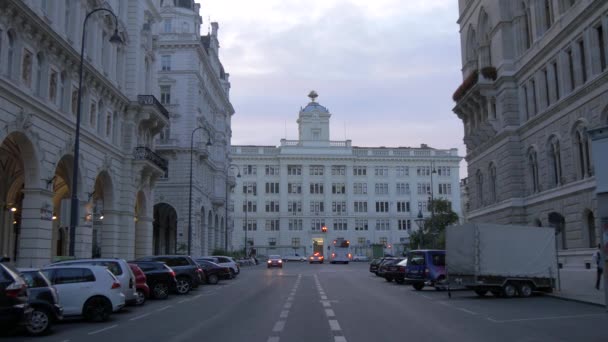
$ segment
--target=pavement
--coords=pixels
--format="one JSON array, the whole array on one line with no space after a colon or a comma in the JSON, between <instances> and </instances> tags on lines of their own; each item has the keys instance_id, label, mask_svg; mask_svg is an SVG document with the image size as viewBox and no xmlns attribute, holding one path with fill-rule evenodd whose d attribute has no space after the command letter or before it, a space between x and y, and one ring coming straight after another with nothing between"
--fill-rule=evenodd
<instances>
[{"instance_id":1,"label":"pavement","mask_svg":"<svg viewBox=\"0 0 608 342\"><path fill-rule=\"evenodd\" d=\"M595 289L596 275L596 269L564 268L560 270L561 290L555 291L552 295L563 299L583 302L592 304L605 305L604 279L601 280L600 285L600 290Z\"/></svg>"},{"instance_id":2,"label":"pavement","mask_svg":"<svg viewBox=\"0 0 608 342\"><path fill-rule=\"evenodd\" d=\"M390 283L368 272L369 264L364 262L345 265L312 265L305 262L289 262L281 269L267 269L264 264L241 269L241 274L235 279L201 287L187 295L174 295L165 300L151 300L141 307L131 307L111 316L107 323L90 323L75 319L56 325L52 334L43 337L13 336L0 338L0 341L73 342L142 341L184 342L188 341L305 342L315 341L346 342L405 341L506 341L546 342L551 341L608 341L608 315L602 307L540 295L527 298L499 298L491 296L481 298L469 291L454 291L450 300L446 292L428 288L416 292L411 286Z\"/></svg>"}]
</instances>

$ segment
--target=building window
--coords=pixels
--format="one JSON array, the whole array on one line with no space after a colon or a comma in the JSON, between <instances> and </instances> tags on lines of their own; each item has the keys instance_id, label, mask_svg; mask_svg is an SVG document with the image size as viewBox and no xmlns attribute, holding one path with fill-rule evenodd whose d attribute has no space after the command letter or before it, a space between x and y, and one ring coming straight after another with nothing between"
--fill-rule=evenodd
<instances>
[{"instance_id":1,"label":"building window","mask_svg":"<svg viewBox=\"0 0 608 342\"><path fill-rule=\"evenodd\" d=\"M255 165L244 165L243 170L243 175L250 176L257 175L257 166Z\"/></svg>"},{"instance_id":2,"label":"building window","mask_svg":"<svg viewBox=\"0 0 608 342\"><path fill-rule=\"evenodd\" d=\"M367 194L367 183L354 183L353 186L354 189L353 190L354 194L358 195Z\"/></svg>"},{"instance_id":3,"label":"building window","mask_svg":"<svg viewBox=\"0 0 608 342\"><path fill-rule=\"evenodd\" d=\"M596 32L598 47L599 51L600 65L601 71L604 71L606 68L606 57L605 44L603 31L603 27L604 26L600 25L595 28Z\"/></svg>"},{"instance_id":4,"label":"building window","mask_svg":"<svg viewBox=\"0 0 608 342\"><path fill-rule=\"evenodd\" d=\"M356 176L366 176L367 172L366 173L367 169L365 166L354 166L353 169L353 175Z\"/></svg>"},{"instance_id":5,"label":"building window","mask_svg":"<svg viewBox=\"0 0 608 342\"><path fill-rule=\"evenodd\" d=\"M428 203L425 201L418 201L418 211L428 212Z\"/></svg>"},{"instance_id":6,"label":"building window","mask_svg":"<svg viewBox=\"0 0 608 342\"><path fill-rule=\"evenodd\" d=\"M549 107L550 103L550 99L549 86L550 88L549 82L548 73L547 69L543 69L543 73L544 79L543 77L544 84L543 84L545 92L545 107Z\"/></svg>"},{"instance_id":7,"label":"building window","mask_svg":"<svg viewBox=\"0 0 608 342\"><path fill-rule=\"evenodd\" d=\"M271 246L276 246L276 238L268 238L268 245ZM267 222L268 224L268 221Z\"/></svg>"},{"instance_id":8,"label":"building window","mask_svg":"<svg viewBox=\"0 0 608 342\"><path fill-rule=\"evenodd\" d=\"M402 219L398 220L398 230L411 230L411 220L407 219Z\"/></svg>"},{"instance_id":9,"label":"building window","mask_svg":"<svg viewBox=\"0 0 608 342\"><path fill-rule=\"evenodd\" d=\"M23 53L22 64L22 80L26 86L31 87L32 75L32 71L33 57L32 53L28 50L24 49Z\"/></svg>"},{"instance_id":10,"label":"building window","mask_svg":"<svg viewBox=\"0 0 608 342\"><path fill-rule=\"evenodd\" d=\"M363 231L363 230L367 231L368 229L368 220L366 219L356 219L355 222L355 230Z\"/></svg>"},{"instance_id":11,"label":"building window","mask_svg":"<svg viewBox=\"0 0 608 342\"><path fill-rule=\"evenodd\" d=\"M490 194L490 198L492 202L496 202L497 198L497 187L496 168L495 164L491 163L489 169L489 178Z\"/></svg>"},{"instance_id":12,"label":"building window","mask_svg":"<svg viewBox=\"0 0 608 342\"><path fill-rule=\"evenodd\" d=\"M357 240L358 246L362 246L366 245L366 238L364 237L358 237Z\"/></svg>"},{"instance_id":13,"label":"building window","mask_svg":"<svg viewBox=\"0 0 608 342\"><path fill-rule=\"evenodd\" d=\"M298 176L302 174L302 169L301 165L288 165L288 175L290 176L294 176L298 175Z\"/></svg>"},{"instance_id":14,"label":"building window","mask_svg":"<svg viewBox=\"0 0 608 342\"><path fill-rule=\"evenodd\" d=\"M171 86L165 85L161 85L160 88L161 104L171 104Z\"/></svg>"},{"instance_id":15,"label":"building window","mask_svg":"<svg viewBox=\"0 0 608 342\"><path fill-rule=\"evenodd\" d=\"M522 2L523 20L522 20L524 39L524 47L526 50L530 48L532 41L532 35L531 28L532 30L531 16L529 8L526 6L525 2Z\"/></svg>"},{"instance_id":16,"label":"building window","mask_svg":"<svg viewBox=\"0 0 608 342\"><path fill-rule=\"evenodd\" d=\"M161 70L164 71L170 71L171 69L171 55L162 55L161 58Z\"/></svg>"},{"instance_id":17,"label":"building window","mask_svg":"<svg viewBox=\"0 0 608 342\"><path fill-rule=\"evenodd\" d=\"M277 182L273 182L275 183L265 183L265 193L268 194L279 194L279 183Z\"/></svg>"},{"instance_id":18,"label":"building window","mask_svg":"<svg viewBox=\"0 0 608 342\"><path fill-rule=\"evenodd\" d=\"M368 210L367 202L365 201L355 201L354 204L354 212L359 213L366 213Z\"/></svg>"},{"instance_id":19,"label":"building window","mask_svg":"<svg viewBox=\"0 0 608 342\"><path fill-rule=\"evenodd\" d=\"M244 201L243 204L243 212L257 212L257 202L253 201Z\"/></svg>"},{"instance_id":20,"label":"building window","mask_svg":"<svg viewBox=\"0 0 608 342\"><path fill-rule=\"evenodd\" d=\"M324 166L313 165L315 166L309 166L309 175L312 176L323 176L324 174Z\"/></svg>"},{"instance_id":21,"label":"building window","mask_svg":"<svg viewBox=\"0 0 608 342\"><path fill-rule=\"evenodd\" d=\"M310 212L313 213L320 213L324 212L324 202L322 201L311 201L310 204Z\"/></svg>"},{"instance_id":22,"label":"building window","mask_svg":"<svg viewBox=\"0 0 608 342\"><path fill-rule=\"evenodd\" d=\"M562 184L561 179L561 155L559 141L554 137L550 142L550 153L549 158L551 165L553 181L553 184L557 186Z\"/></svg>"},{"instance_id":23,"label":"building window","mask_svg":"<svg viewBox=\"0 0 608 342\"><path fill-rule=\"evenodd\" d=\"M386 231L390 230L390 220L388 219L377 219L375 229L378 231Z\"/></svg>"},{"instance_id":24,"label":"building window","mask_svg":"<svg viewBox=\"0 0 608 342\"><path fill-rule=\"evenodd\" d=\"M571 48L566 51L568 67L570 82L570 91L574 90L576 86L575 74L574 67L573 54Z\"/></svg>"},{"instance_id":25,"label":"building window","mask_svg":"<svg viewBox=\"0 0 608 342\"><path fill-rule=\"evenodd\" d=\"M577 156L577 160L579 168L579 178L582 179L591 175L592 173L590 157L589 148L589 144L585 127L579 127L575 132L575 149Z\"/></svg>"},{"instance_id":26,"label":"building window","mask_svg":"<svg viewBox=\"0 0 608 342\"><path fill-rule=\"evenodd\" d=\"M410 212L410 202L402 201L398 202L397 203L397 212Z\"/></svg>"},{"instance_id":27,"label":"building window","mask_svg":"<svg viewBox=\"0 0 608 342\"><path fill-rule=\"evenodd\" d=\"M528 90L526 85L522 85L523 100L525 117L527 121L530 117L529 105L528 94Z\"/></svg>"},{"instance_id":28,"label":"building window","mask_svg":"<svg viewBox=\"0 0 608 342\"><path fill-rule=\"evenodd\" d=\"M376 201L375 206L376 204L376 212L379 213L388 213L389 211L389 202L387 201Z\"/></svg>"},{"instance_id":29,"label":"building window","mask_svg":"<svg viewBox=\"0 0 608 342\"><path fill-rule=\"evenodd\" d=\"M409 167L407 166L397 166L396 171L397 178L398 177L402 177L409 176Z\"/></svg>"},{"instance_id":30,"label":"building window","mask_svg":"<svg viewBox=\"0 0 608 342\"><path fill-rule=\"evenodd\" d=\"M294 214L303 212L302 211L302 202L298 201L289 201L288 204L288 212Z\"/></svg>"},{"instance_id":31,"label":"building window","mask_svg":"<svg viewBox=\"0 0 608 342\"><path fill-rule=\"evenodd\" d=\"M35 91L38 96L42 96L43 86L43 78L44 74L45 62L44 55L40 52L39 52L36 57L36 61L37 65L36 66L36 87Z\"/></svg>"},{"instance_id":32,"label":"building window","mask_svg":"<svg viewBox=\"0 0 608 342\"><path fill-rule=\"evenodd\" d=\"M346 202L342 201L333 201L332 204L332 212L335 214L339 215L342 213L346 213Z\"/></svg>"},{"instance_id":33,"label":"building window","mask_svg":"<svg viewBox=\"0 0 608 342\"><path fill-rule=\"evenodd\" d=\"M382 177L387 177L388 175L388 167L384 166L379 166L375 167L375 176Z\"/></svg>"},{"instance_id":34,"label":"building window","mask_svg":"<svg viewBox=\"0 0 608 342\"><path fill-rule=\"evenodd\" d=\"M302 219L289 219L289 230L292 231L301 231L302 229ZM292 239L297 239L299 246L299 238L294 238Z\"/></svg>"},{"instance_id":35,"label":"building window","mask_svg":"<svg viewBox=\"0 0 608 342\"><path fill-rule=\"evenodd\" d=\"M431 194L431 184L429 183L418 183L417 186L417 194L421 195L422 194Z\"/></svg>"},{"instance_id":36,"label":"building window","mask_svg":"<svg viewBox=\"0 0 608 342\"><path fill-rule=\"evenodd\" d=\"M483 206L484 201L483 198L483 175L481 170L477 170L476 174L477 188L477 197L481 207L482 206Z\"/></svg>"},{"instance_id":37,"label":"building window","mask_svg":"<svg viewBox=\"0 0 608 342\"><path fill-rule=\"evenodd\" d=\"M295 237L293 238L292 239L292 247L297 248L300 246L300 239L299 237Z\"/></svg>"},{"instance_id":38,"label":"building window","mask_svg":"<svg viewBox=\"0 0 608 342\"><path fill-rule=\"evenodd\" d=\"M345 219L335 219L333 223L333 227L334 231L346 231L347 229L347 220Z\"/></svg>"},{"instance_id":39,"label":"building window","mask_svg":"<svg viewBox=\"0 0 608 342\"><path fill-rule=\"evenodd\" d=\"M58 77L58 72L53 70L52 70L49 77L49 101L56 105L57 99Z\"/></svg>"},{"instance_id":40,"label":"building window","mask_svg":"<svg viewBox=\"0 0 608 342\"><path fill-rule=\"evenodd\" d=\"M418 166L417 169L417 176L430 176L431 174L431 167L429 166Z\"/></svg>"},{"instance_id":41,"label":"building window","mask_svg":"<svg viewBox=\"0 0 608 342\"><path fill-rule=\"evenodd\" d=\"M257 231L257 221L253 219L254 220L251 220L243 221L243 231Z\"/></svg>"},{"instance_id":42,"label":"building window","mask_svg":"<svg viewBox=\"0 0 608 342\"><path fill-rule=\"evenodd\" d=\"M323 183L311 183L310 186L310 194L323 194Z\"/></svg>"},{"instance_id":43,"label":"building window","mask_svg":"<svg viewBox=\"0 0 608 342\"><path fill-rule=\"evenodd\" d=\"M410 183L397 183L396 186L396 193L399 195L408 194L410 193L409 184Z\"/></svg>"},{"instance_id":44,"label":"building window","mask_svg":"<svg viewBox=\"0 0 608 342\"><path fill-rule=\"evenodd\" d=\"M314 231L321 231L321 228L326 225L324 219L312 219L311 222L311 230Z\"/></svg>"},{"instance_id":45,"label":"building window","mask_svg":"<svg viewBox=\"0 0 608 342\"><path fill-rule=\"evenodd\" d=\"M265 175L280 175L280 167L277 165L266 165L265 168Z\"/></svg>"},{"instance_id":46,"label":"building window","mask_svg":"<svg viewBox=\"0 0 608 342\"><path fill-rule=\"evenodd\" d=\"M301 194L302 192L302 184L300 183L288 183L288 193L291 194Z\"/></svg>"},{"instance_id":47,"label":"building window","mask_svg":"<svg viewBox=\"0 0 608 342\"><path fill-rule=\"evenodd\" d=\"M552 0L544 0L544 18L545 30L548 30L551 26L553 22L553 13Z\"/></svg>"},{"instance_id":48,"label":"building window","mask_svg":"<svg viewBox=\"0 0 608 342\"><path fill-rule=\"evenodd\" d=\"M448 166L440 166L436 169L438 176L444 176L448 177L451 176L451 168Z\"/></svg>"},{"instance_id":49,"label":"building window","mask_svg":"<svg viewBox=\"0 0 608 342\"><path fill-rule=\"evenodd\" d=\"M586 56L585 49L584 40L581 39L578 43L579 50L580 64L581 62L580 68L581 66L582 80L583 84L586 83L587 79L587 71Z\"/></svg>"},{"instance_id":50,"label":"building window","mask_svg":"<svg viewBox=\"0 0 608 342\"><path fill-rule=\"evenodd\" d=\"M111 112L107 112L106 115L106 119L105 134L106 138L110 137L112 132L112 114Z\"/></svg>"},{"instance_id":51,"label":"building window","mask_svg":"<svg viewBox=\"0 0 608 342\"><path fill-rule=\"evenodd\" d=\"M451 195L451 184L449 183L440 183L438 186L438 193L444 195Z\"/></svg>"},{"instance_id":52,"label":"building window","mask_svg":"<svg viewBox=\"0 0 608 342\"><path fill-rule=\"evenodd\" d=\"M531 148L528 154L528 165L531 178L532 192L535 193L539 191L539 180L537 156L536 151L532 149Z\"/></svg>"},{"instance_id":53,"label":"building window","mask_svg":"<svg viewBox=\"0 0 608 342\"><path fill-rule=\"evenodd\" d=\"M346 167L344 166L338 165L340 166L332 166L332 175L337 176L341 176L345 175L346 171Z\"/></svg>"},{"instance_id":54,"label":"building window","mask_svg":"<svg viewBox=\"0 0 608 342\"><path fill-rule=\"evenodd\" d=\"M265 211L268 212L279 212L279 202L277 201L266 201L265 204Z\"/></svg>"},{"instance_id":55,"label":"building window","mask_svg":"<svg viewBox=\"0 0 608 342\"><path fill-rule=\"evenodd\" d=\"M387 195L388 193L388 183L376 183L375 186L375 194L378 195Z\"/></svg>"},{"instance_id":56,"label":"building window","mask_svg":"<svg viewBox=\"0 0 608 342\"><path fill-rule=\"evenodd\" d=\"M280 220L278 219L273 219L271 220L266 220L265 225L266 232L267 231L279 231L280 229Z\"/></svg>"},{"instance_id":57,"label":"building window","mask_svg":"<svg viewBox=\"0 0 608 342\"><path fill-rule=\"evenodd\" d=\"M97 121L97 116L96 118L97 113L97 109L96 102L94 101L92 101L90 105L89 119L90 119L89 123L91 128L95 129Z\"/></svg>"},{"instance_id":58,"label":"building window","mask_svg":"<svg viewBox=\"0 0 608 342\"><path fill-rule=\"evenodd\" d=\"M558 65L556 61L555 60L552 64L554 77L555 95L557 101L558 100L560 99L560 88L559 84L560 80L558 70Z\"/></svg>"},{"instance_id":59,"label":"building window","mask_svg":"<svg viewBox=\"0 0 608 342\"><path fill-rule=\"evenodd\" d=\"M170 33L172 30L172 23L171 19L165 19L164 22L164 33Z\"/></svg>"},{"instance_id":60,"label":"building window","mask_svg":"<svg viewBox=\"0 0 608 342\"><path fill-rule=\"evenodd\" d=\"M336 183L332 184L332 193L335 194L344 194L346 193L345 188L346 190L346 185L343 183Z\"/></svg>"},{"instance_id":61,"label":"building window","mask_svg":"<svg viewBox=\"0 0 608 342\"><path fill-rule=\"evenodd\" d=\"M242 188L243 194L249 194L255 196L257 195L257 183L253 182L245 182L242 184Z\"/></svg>"},{"instance_id":62,"label":"building window","mask_svg":"<svg viewBox=\"0 0 608 342\"><path fill-rule=\"evenodd\" d=\"M73 115L75 115L77 114L78 100L78 88L74 87L72 88L71 103L71 110Z\"/></svg>"},{"instance_id":63,"label":"building window","mask_svg":"<svg viewBox=\"0 0 608 342\"><path fill-rule=\"evenodd\" d=\"M532 114L535 115L538 113L537 102L536 84L534 79L533 78L530 82L530 86L532 94Z\"/></svg>"}]
</instances>

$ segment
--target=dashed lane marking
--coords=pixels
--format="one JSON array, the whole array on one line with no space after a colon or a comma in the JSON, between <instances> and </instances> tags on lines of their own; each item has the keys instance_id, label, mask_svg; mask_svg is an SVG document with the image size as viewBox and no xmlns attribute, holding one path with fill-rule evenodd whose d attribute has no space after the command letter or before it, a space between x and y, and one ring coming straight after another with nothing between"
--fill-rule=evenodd
<instances>
[{"instance_id":1,"label":"dashed lane marking","mask_svg":"<svg viewBox=\"0 0 608 342\"><path fill-rule=\"evenodd\" d=\"M269 337L267 341L268 342L279 342L280 338L277 336L271 336L273 337Z\"/></svg>"},{"instance_id":2,"label":"dashed lane marking","mask_svg":"<svg viewBox=\"0 0 608 342\"><path fill-rule=\"evenodd\" d=\"M321 302L324 308L325 307L330 307L331 305L329 301L324 301L322 300Z\"/></svg>"},{"instance_id":3,"label":"dashed lane marking","mask_svg":"<svg viewBox=\"0 0 608 342\"><path fill-rule=\"evenodd\" d=\"M280 318L287 318L289 313L289 311L287 310L283 310L280 315Z\"/></svg>"},{"instance_id":4,"label":"dashed lane marking","mask_svg":"<svg viewBox=\"0 0 608 342\"><path fill-rule=\"evenodd\" d=\"M328 300L327 296L323 295L321 297L322 300Z\"/></svg>"},{"instance_id":5,"label":"dashed lane marking","mask_svg":"<svg viewBox=\"0 0 608 342\"><path fill-rule=\"evenodd\" d=\"M167 305L167 306L160 308L155 311L160 312L172 307L172 305Z\"/></svg>"},{"instance_id":6,"label":"dashed lane marking","mask_svg":"<svg viewBox=\"0 0 608 342\"><path fill-rule=\"evenodd\" d=\"M472 315L477 315L477 313L467 309L463 308L458 308L458 310L468 313Z\"/></svg>"},{"instance_id":7,"label":"dashed lane marking","mask_svg":"<svg viewBox=\"0 0 608 342\"><path fill-rule=\"evenodd\" d=\"M541 317L531 318L511 319L501 320L497 320L490 317L486 317L486 319L492 322L497 323L523 322L528 321L547 320L568 319L579 318L583 318L599 316L606 316L606 313L600 313L598 314L588 314L576 315L554 316Z\"/></svg>"},{"instance_id":8,"label":"dashed lane marking","mask_svg":"<svg viewBox=\"0 0 608 342\"><path fill-rule=\"evenodd\" d=\"M284 329L285 323L285 321L277 321L274 326L273 328L273 332L280 332Z\"/></svg>"},{"instance_id":9,"label":"dashed lane marking","mask_svg":"<svg viewBox=\"0 0 608 342\"><path fill-rule=\"evenodd\" d=\"M325 309L325 312L328 317L334 317L335 315L335 311L334 313L333 309Z\"/></svg>"},{"instance_id":10,"label":"dashed lane marking","mask_svg":"<svg viewBox=\"0 0 608 342\"><path fill-rule=\"evenodd\" d=\"M88 333L88 335L92 335L105 331L115 328L119 325L117 324L104 328L94 331Z\"/></svg>"},{"instance_id":11,"label":"dashed lane marking","mask_svg":"<svg viewBox=\"0 0 608 342\"><path fill-rule=\"evenodd\" d=\"M334 342L347 342L346 338L343 336L334 336Z\"/></svg>"},{"instance_id":12,"label":"dashed lane marking","mask_svg":"<svg viewBox=\"0 0 608 342\"><path fill-rule=\"evenodd\" d=\"M138 320L142 318L146 317L152 314L152 312L151 312L144 314L131 318L130 321L133 321Z\"/></svg>"},{"instance_id":13,"label":"dashed lane marking","mask_svg":"<svg viewBox=\"0 0 608 342\"><path fill-rule=\"evenodd\" d=\"M337 320L329 320L329 324L332 331L337 331L341 330L340 326Z\"/></svg>"},{"instance_id":14,"label":"dashed lane marking","mask_svg":"<svg viewBox=\"0 0 608 342\"><path fill-rule=\"evenodd\" d=\"M289 303L285 303L284 308L286 309L290 309L292 305L292 303L288 302Z\"/></svg>"}]
</instances>

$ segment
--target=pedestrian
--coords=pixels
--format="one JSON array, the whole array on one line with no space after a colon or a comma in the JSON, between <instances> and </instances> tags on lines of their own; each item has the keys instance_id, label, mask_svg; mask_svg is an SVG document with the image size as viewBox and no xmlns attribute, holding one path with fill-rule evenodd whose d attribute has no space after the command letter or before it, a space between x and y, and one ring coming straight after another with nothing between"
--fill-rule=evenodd
<instances>
[{"instance_id":1,"label":"pedestrian","mask_svg":"<svg viewBox=\"0 0 608 342\"><path fill-rule=\"evenodd\" d=\"M598 244L598 250L594 252L593 257L597 267L597 273L596 284L595 286L598 291L600 288L600 282L602 277L604 265L604 256L602 252L601 251L601 244Z\"/></svg>"}]
</instances>

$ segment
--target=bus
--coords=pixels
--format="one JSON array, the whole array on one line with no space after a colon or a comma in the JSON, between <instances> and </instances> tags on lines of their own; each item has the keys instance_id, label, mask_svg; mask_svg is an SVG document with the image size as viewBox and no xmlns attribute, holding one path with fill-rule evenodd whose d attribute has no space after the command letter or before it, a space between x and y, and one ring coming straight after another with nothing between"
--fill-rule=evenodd
<instances>
[{"instance_id":1,"label":"bus","mask_svg":"<svg viewBox=\"0 0 608 342\"><path fill-rule=\"evenodd\" d=\"M348 264L352 258L352 254L350 252L350 242L342 237L337 239L333 240L332 248L330 256L330 263L332 264L339 263L343 263Z\"/></svg>"}]
</instances>

